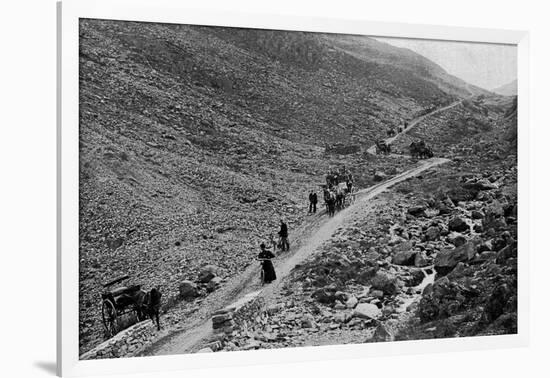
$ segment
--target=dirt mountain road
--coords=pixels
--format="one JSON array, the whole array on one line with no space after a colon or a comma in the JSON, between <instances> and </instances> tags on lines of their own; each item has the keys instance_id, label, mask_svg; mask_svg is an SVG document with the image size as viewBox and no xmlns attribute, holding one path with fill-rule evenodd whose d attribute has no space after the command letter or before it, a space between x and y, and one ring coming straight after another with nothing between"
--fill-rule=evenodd
<instances>
[{"instance_id":1,"label":"dirt mountain road","mask_svg":"<svg viewBox=\"0 0 550 378\"><path fill-rule=\"evenodd\" d=\"M407 127L400 133L398 133L394 136L384 140L386 144L390 144L394 142L397 138L411 130L414 127L420 122L426 118L460 105L465 99L461 99L446 106L435 110L431 112L421 116L411 121ZM376 153L376 144L367 149L367 152L373 155L377 154Z\"/></svg>"},{"instance_id":2,"label":"dirt mountain road","mask_svg":"<svg viewBox=\"0 0 550 378\"><path fill-rule=\"evenodd\" d=\"M399 182L415 176L428 169L447 162L445 158L433 158L419 162L418 166L381 183L359 191L355 203L330 218L323 212L317 215L298 230L291 232L290 237L292 245L291 251L278 255L274 262L278 278L274 283L261 287L259 281L259 264L252 264L220 290L210 295L201 305L201 309L194 314L192 319L187 319L187 326L178 331L169 333L142 353L142 355L163 355L189 353L196 352L202 341L212 336L211 313L225 307L239 305L257 297L261 297L268 302L281 288L281 282L291 271L295 267L317 251L324 242L330 239L336 230L341 227L350 214L358 207L359 203L373 198Z\"/></svg>"}]
</instances>

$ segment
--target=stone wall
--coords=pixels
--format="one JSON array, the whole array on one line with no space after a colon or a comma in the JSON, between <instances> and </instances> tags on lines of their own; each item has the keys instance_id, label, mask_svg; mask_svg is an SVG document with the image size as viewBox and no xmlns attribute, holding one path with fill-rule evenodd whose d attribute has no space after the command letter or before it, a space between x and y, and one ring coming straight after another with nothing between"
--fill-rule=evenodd
<instances>
[{"instance_id":1,"label":"stone wall","mask_svg":"<svg viewBox=\"0 0 550 378\"><path fill-rule=\"evenodd\" d=\"M79 360L100 359L126 357L130 357L134 356L152 339L156 332L156 328L150 320L145 320L134 325L120 332L113 337L100 344L91 350L81 355Z\"/></svg>"}]
</instances>

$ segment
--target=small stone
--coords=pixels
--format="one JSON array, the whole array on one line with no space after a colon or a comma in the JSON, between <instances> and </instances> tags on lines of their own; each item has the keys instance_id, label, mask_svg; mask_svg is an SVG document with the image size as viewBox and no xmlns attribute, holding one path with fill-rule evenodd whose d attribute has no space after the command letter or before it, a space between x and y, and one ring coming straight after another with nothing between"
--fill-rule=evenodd
<instances>
[{"instance_id":1,"label":"small stone","mask_svg":"<svg viewBox=\"0 0 550 378\"><path fill-rule=\"evenodd\" d=\"M210 282L213 278L217 276L219 269L217 266L213 265L205 265L201 270L199 274L198 281L202 283L206 283Z\"/></svg>"},{"instance_id":2,"label":"small stone","mask_svg":"<svg viewBox=\"0 0 550 378\"><path fill-rule=\"evenodd\" d=\"M447 240L456 247L458 247L465 244L467 241L466 237L460 233L456 232L452 232L447 236Z\"/></svg>"},{"instance_id":3,"label":"small stone","mask_svg":"<svg viewBox=\"0 0 550 378\"><path fill-rule=\"evenodd\" d=\"M414 266L419 267L424 267L430 265L430 263L426 254L426 252L422 251L415 254Z\"/></svg>"},{"instance_id":4,"label":"small stone","mask_svg":"<svg viewBox=\"0 0 550 378\"><path fill-rule=\"evenodd\" d=\"M346 307L349 309L353 309L358 304L358 300L355 296L351 296L346 302Z\"/></svg>"},{"instance_id":5,"label":"small stone","mask_svg":"<svg viewBox=\"0 0 550 378\"><path fill-rule=\"evenodd\" d=\"M200 349L197 353L213 353L213 350L210 348L207 347L205 348Z\"/></svg>"},{"instance_id":6,"label":"small stone","mask_svg":"<svg viewBox=\"0 0 550 378\"><path fill-rule=\"evenodd\" d=\"M348 308L344 304L338 301L337 300L334 306L334 309L338 310L342 310Z\"/></svg>"},{"instance_id":7,"label":"small stone","mask_svg":"<svg viewBox=\"0 0 550 378\"><path fill-rule=\"evenodd\" d=\"M467 222L463 219L459 217L456 217L450 220L448 226L449 231L463 232L468 230L471 228L470 227Z\"/></svg>"},{"instance_id":8,"label":"small stone","mask_svg":"<svg viewBox=\"0 0 550 378\"><path fill-rule=\"evenodd\" d=\"M207 290L208 292L212 292L219 288L221 284L222 280L220 277L214 277L208 282L207 286Z\"/></svg>"},{"instance_id":9,"label":"small stone","mask_svg":"<svg viewBox=\"0 0 550 378\"><path fill-rule=\"evenodd\" d=\"M371 290L369 293L369 295L375 298L382 298L384 295L383 291L379 290Z\"/></svg>"}]
</instances>

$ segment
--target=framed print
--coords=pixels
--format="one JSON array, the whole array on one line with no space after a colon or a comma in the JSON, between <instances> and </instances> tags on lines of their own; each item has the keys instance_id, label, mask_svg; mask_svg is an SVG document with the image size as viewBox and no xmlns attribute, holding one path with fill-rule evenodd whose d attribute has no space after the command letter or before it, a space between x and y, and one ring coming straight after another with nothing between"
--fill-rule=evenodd
<instances>
[{"instance_id":1,"label":"framed print","mask_svg":"<svg viewBox=\"0 0 550 378\"><path fill-rule=\"evenodd\" d=\"M527 222L525 199L527 176L527 32L191 10L179 7L176 1L113 1L65 1L59 5L58 180L59 209L58 288L58 373L64 375L105 374L323 359L363 358L368 356L526 345L528 329Z\"/></svg>"}]
</instances>

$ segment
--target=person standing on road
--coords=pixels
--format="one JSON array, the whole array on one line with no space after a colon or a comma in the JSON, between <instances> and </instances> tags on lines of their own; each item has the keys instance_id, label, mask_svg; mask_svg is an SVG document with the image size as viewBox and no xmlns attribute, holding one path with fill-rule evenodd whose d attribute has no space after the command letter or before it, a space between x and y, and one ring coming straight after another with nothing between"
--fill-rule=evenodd
<instances>
[{"instance_id":1,"label":"person standing on road","mask_svg":"<svg viewBox=\"0 0 550 378\"><path fill-rule=\"evenodd\" d=\"M317 194L316 192L312 191L311 200L310 200L311 202L310 209L312 204L312 209L313 213L316 213L318 199Z\"/></svg>"},{"instance_id":2,"label":"person standing on road","mask_svg":"<svg viewBox=\"0 0 550 378\"><path fill-rule=\"evenodd\" d=\"M315 213L316 211L316 193L315 193L312 191L310 191L309 196L309 208L308 213Z\"/></svg>"},{"instance_id":3,"label":"person standing on road","mask_svg":"<svg viewBox=\"0 0 550 378\"><path fill-rule=\"evenodd\" d=\"M281 240L281 250L284 251L288 251L289 249L288 232L288 228L286 224L283 219L281 219L280 226L280 230L278 234Z\"/></svg>"},{"instance_id":4,"label":"person standing on road","mask_svg":"<svg viewBox=\"0 0 550 378\"><path fill-rule=\"evenodd\" d=\"M263 276L263 282L268 284L275 280L276 280L276 275L274 267L271 261L272 258L275 258L275 255L271 251L267 249L264 243L261 243L260 247L261 249L260 253L259 253L257 258L261 261L263 273L262 278Z\"/></svg>"}]
</instances>

